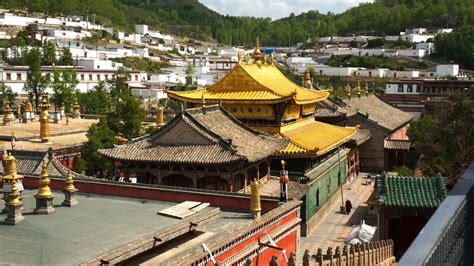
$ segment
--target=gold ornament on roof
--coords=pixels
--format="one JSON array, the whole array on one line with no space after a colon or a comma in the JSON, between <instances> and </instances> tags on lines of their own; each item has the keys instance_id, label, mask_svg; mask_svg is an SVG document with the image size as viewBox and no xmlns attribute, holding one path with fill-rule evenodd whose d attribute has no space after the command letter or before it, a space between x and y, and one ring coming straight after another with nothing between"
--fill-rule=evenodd
<instances>
[{"instance_id":1,"label":"gold ornament on roof","mask_svg":"<svg viewBox=\"0 0 474 266\"><path fill-rule=\"evenodd\" d=\"M73 177L72 173L70 169L68 169L68 172L67 177L65 181L65 185L64 190L71 191L76 190L76 189L73 183L74 183L73 178Z\"/></svg>"},{"instance_id":2,"label":"gold ornament on roof","mask_svg":"<svg viewBox=\"0 0 474 266\"><path fill-rule=\"evenodd\" d=\"M3 125L11 125L13 121L13 118L12 109L10 105L10 103L7 97L5 97L3 101L4 106L3 107L4 116L3 119Z\"/></svg>"},{"instance_id":3,"label":"gold ornament on roof","mask_svg":"<svg viewBox=\"0 0 474 266\"><path fill-rule=\"evenodd\" d=\"M256 44L254 49L254 53L253 55L255 63L258 63L258 60L259 62L261 57L260 44L258 36L256 39Z\"/></svg>"},{"instance_id":4,"label":"gold ornament on roof","mask_svg":"<svg viewBox=\"0 0 474 266\"><path fill-rule=\"evenodd\" d=\"M350 98L352 93L352 89L350 85L348 84L346 87L347 97L349 97Z\"/></svg>"},{"instance_id":5,"label":"gold ornament on roof","mask_svg":"<svg viewBox=\"0 0 474 266\"><path fill-rule=\"evenodd\" d=\"M13 176L17 174L17 169L16 158L9 153L6 159L5 158L6 164L6 175L10 175Z\"/></svg>"},{"instance_id":6,"label":"gold ornament on roof","mask_svg":"<svg viewBox=\"0 0 474 266\"><path fill-rule=\"evenodd\" d=\"M80 110L80 104L79 106L77 95L74 97L73 108L73 112L72 117L75 118L80 118L81 115Z\"/></svg>"},{"instance_id":7,"label":"gold ornament on roof","mask_svg":"<svg viewBox=\"0 0 474 266\"><path fill-rule=\"evenodd\" d=\"M263 64L267 64L267 54L264 54L263 57Z\"/></svg>"},{"instance_id":8,"label":"gold ornament on roof","mask_svg":"<svg viewBox=\"0 0 474 266\"><path fill-rule=\"evenodd\" d=\"M369 93L369 89L367 81L365 84L365 94L368 95Z\"/></svg>"},{"instance_id":9,"label":"gold ornament on roof","mask_svg":"<svg viewBox=\"0 0 474 266\"><path fill-rule=\"evenodd\" d=\"M241 63L241 58L242 60L241 56L242 58L241 50L239 50L237 51L238 63Z\"/></svg>"},{"instance_id":10,"label":"gold ornament on roof","mask_svg":"<svg viewBox=\"0 0 474 266\"><path fill-rule=\"evenodd\" d=\"M274 63L274 53L272 52L270 56L270 64L273 65Z\"/></svg>"},{"instance_id":11,"label":"gold ornament on roof","mask_svg":"<svg viewBox=\"0 0 474 266\"><path fill-rule=\"evenodd\" d=\"M260 198L259 185L259 181L255 179L251 182L251 204L250 209L254 216L255 217L259 217L260 215L261 207Z\"/></svg>"},{"instance_id":12,"label":"gold ornament on roof","mask_svg":"<svg viewBox=\"0 0 474 266\"><path fill-rule=\"evenodd\" d=\"M50 133L49 132L49 114L48 110L50 106L48 99L48 96L45 94L43 94L41 102L39 106L41 109L40 116L39 121L40 119L40 136L41 142L48 142L49 140Z\"/></svg>"},{"instance_id":13,"label":"gold ornament on roof","mask_svg":"<svg viewBox=\"0 0 474 266\"><path fill-rule=\"evenodd\" d=\"M15 205L21 203L21 194L18 190L15 179L13 179L11 183L11 190L8 194L8 204Z\"/></svg>"},{"instance_id":14,"label":"gold ornament on roof","mask_svg":"<svg viewBox=\"0 0 474 266\"><path fill-rule=\"evenodd\" d=\"M307 82L311 82L311 76L309 66L306 70L305 75L305 83Z\"/></svg>"},{"instance_id":15,"label":"gold ornament on roof","mask_svg":"<svg viewBox=\"0 0 474 266\"><path fill-rule=\"evenodd\" d=\"M41 178L38 183L39 183L39 186L37 194L34 196L39 197L50 198L53 194L50 187L49 188L50 182L49 175L47 170L48 166L48 165L44 159L42 166L41 174Z\"/></svg>"},{"instance_id":16,"label":"gold ornament on roof","mask_svg":"<svg viewBox=\"0 0 474 266\"><path fill-rule=\"evenodd\" d=\"M33 112L33 108L32 104L28 99L27 102L25 104L25 111L28 112Z\"/></svg>"},{"instance_id":17,"label":"gold ornament on roof","mask_svg":"<svg viewBox=\"0 0 474 266\"><path fill-rule=\"evenodd\" d=\"M357 80L357 96L360 98L361 93L360 80Z\"/></svg>"},{"instance_id":18,"label":"gold ornament on roof","mask_svg":"<svg viewBox=\"0 0 474 266\"><path fill-rule=\"evenodd\" d=\"M250 64L250 55L248 52L245 56L245 57L247 64Z\"/></svg>"}]
</instances>

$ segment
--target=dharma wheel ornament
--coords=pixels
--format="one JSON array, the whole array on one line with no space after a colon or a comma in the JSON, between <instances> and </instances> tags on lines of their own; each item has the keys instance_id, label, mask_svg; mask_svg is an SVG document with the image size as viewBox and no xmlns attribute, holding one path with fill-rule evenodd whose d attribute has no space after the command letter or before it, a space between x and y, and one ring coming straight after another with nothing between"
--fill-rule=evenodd
<instances>
[{"instance_id":1,"label":"dharma wheel ornament","mask_svg":"<svg viewBox=\"0 0 474 266\"><path fill-rule=\"evenodd\" d=\"M50 214L55 212L55 209L53 207L53 203L54 195L49 187L50 183L49 175L47 170L48 166L45 160L43 162L41 174L41 178L39 181L39 186L37 194L34 196L36 199L36 207L33 212L36 214Z\"/></svg>"}]
</instances>

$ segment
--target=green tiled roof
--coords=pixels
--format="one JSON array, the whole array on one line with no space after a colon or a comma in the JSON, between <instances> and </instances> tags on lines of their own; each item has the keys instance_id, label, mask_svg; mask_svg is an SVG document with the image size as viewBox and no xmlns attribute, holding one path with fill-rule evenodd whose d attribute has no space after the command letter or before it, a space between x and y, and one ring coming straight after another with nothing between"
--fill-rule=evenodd
<instances>
[{"instance_id":1,"label":"green tiled roof","mask_svg":"<svg viewBox=\"0 0 474 266\"><path fill-rule=\"evenodd\" d=\"M390 176L383 174L377 177L377 198L387 206L398 207L437 208L446 196L446 187L444 178L440 175L432 177L414 177L394 176Z\"/></svg>"}]
</instances>

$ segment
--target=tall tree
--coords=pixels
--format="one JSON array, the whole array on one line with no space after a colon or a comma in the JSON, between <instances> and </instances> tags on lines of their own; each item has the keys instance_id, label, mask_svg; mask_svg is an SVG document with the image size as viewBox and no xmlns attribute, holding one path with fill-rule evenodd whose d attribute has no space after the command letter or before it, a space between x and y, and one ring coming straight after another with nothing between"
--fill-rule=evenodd
<instances>
[{"instance_id":1,"label":"tall tree","mask_svg":"<svg viewBox=\"0 0 474 266\"><path fill-rule=\"evenodd\" d=\"M77 78L76 72L72 69L65 69L55 68L53 71L53 76L52 80L51 85L53 92L52 101L55 107L55 111L60 106L64 105L66 109L66 112L70 112L73 103L74 95L76 91L76 87L79 82Z\"/></svg>"},{"instance_id":2,"label":"tall tree","mask_svg":"<svg viewBox=\"0 0 474 266\"><path fill-rule=\"evenodd\" d=\"M111 106L111 102L108 90L107 85L104 81L100 81L98 85L84 93L80 93L78 96L82 114L83 113L89 114L106 115L109 111Z\"/></svg>"},{"instance_id":3,"label":"tall tree","mask_svg":"<svg viewBox=\"0 0 474 266\"><path fill-rule=\"evenodd\" d=\"M3 100L6 99L11 103L13 103L14 102L16 97L18 97L18 94L15 92L8 86L1 82L0 83L0 112L4 113L3 112Z\"/></svg>"},{"instance_id":4,"label":"tall tree","mask_svg":"<svg viewBox=\"0 0 474 266\"><path fill-rule=\"evenodd\" d=\"M41 95L50 83L50 74L42 74L41 69L41 54L38 48L32 48L25 56L25 62L29 67L27 75L27 79L25 84L23 90L29 93L30 99L34 99L36 109L38 110L39 100Z\"/></svg>"},{"instance_id":5,"label":"tall tree","mask_svg":"<svg viewBox=\"0 0 474 266\"><path fill-rule=\"evenodd\" d=\"M55 65L57 61L56 54L56 49L54 45L50 42L46 40L46 41L43 42L42 49L42 56L41 61L42 65L46 65L50 66L51 65Z\"/></svg>"},{"instance_id":6,"label":"tall tree","mask_svg":"<svg viewBox=\"0 0 474 266\"><path fill-rule=\"evenodd\" d=\"M58 64L62 66L69 66L73 65L73 59L72 54L69 48L64 48L62 52L59 61L58 59Z\"/></svg>"}]
</instances>

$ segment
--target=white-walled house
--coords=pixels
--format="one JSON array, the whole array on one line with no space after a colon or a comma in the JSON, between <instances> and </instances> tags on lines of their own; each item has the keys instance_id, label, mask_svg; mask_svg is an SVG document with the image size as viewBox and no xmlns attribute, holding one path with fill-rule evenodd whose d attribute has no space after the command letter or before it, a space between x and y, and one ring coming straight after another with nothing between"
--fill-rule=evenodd
<instances>
[{"instance_id":1,"label":"white-walled house","mask_svg":"<svg viewBox=\"0 0 474 266\"><path fill-rule=\"evenodd\" d=\"M85 92L91 89L101 81L106 81L112 78L117 72L117 70L111 69L86 69L82 67L73 67L74 71L76 72L79 83L77 87L81 92ZM24 66L5 66L0 68L0 81L11 88L12 90L20 95L26 95L26 93L23 89L27 79L28 67ZM131 86L142 86L141 84L147 81L147 73L139 71L129 71L130 77L128 85ZM43 75L50 74L52 75L53 71L53 67L42 67L41 70ZM46 91L51 94L53 92L49 87Z\"/></svg>"},{"instance_id":2,"label":"white-walled house","mask_svg":"<svg viewBox=\"0 0 474 266\"><path fill-rule=\"evenodd\" d=\"M405 83L402 81L398 82L390 82L386 84L385 93L386 94L409 94L413 95L420 94L421 88L421 83L407 82Z\"/></svg>"},{"instance_id":3,"label":"white-walled house","mask_svg":"<svg viewBox=\"0 0 474 266\"><path fill-rule=\"evenodd\" d=\"M0 25L16 26L25 27L31 24L37 23L63 26L78 27L85 29L102 30L104 26L91 23L87 21L80 20L67 18L63 17L55 18L45 17L47 18L24 17L15 15L11 13L6 12L0 14Z\"/></svg>"},{"instance_id":4,"label":"white-walled house","mask_svg":"<svg viewBox=\"0 0 474 266\"><path fill-rule=\"evenodd\" d=\"M434 74L438 77L445 77L447 76L454 77L458 76L459 72L459 65L455 64L441 64L443 65L438 65L436 66L436 70Z\"/></svg>"}]
</instances>

